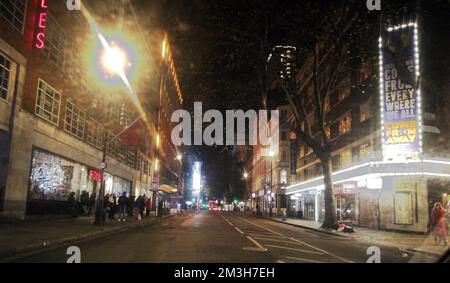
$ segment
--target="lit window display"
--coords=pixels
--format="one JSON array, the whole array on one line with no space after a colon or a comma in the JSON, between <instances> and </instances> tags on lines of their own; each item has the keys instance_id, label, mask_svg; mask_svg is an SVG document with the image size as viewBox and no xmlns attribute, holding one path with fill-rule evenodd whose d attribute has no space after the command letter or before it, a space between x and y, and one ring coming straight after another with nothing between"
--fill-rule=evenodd
<instances>
[{"instance_id":1,"label":"lit window display","mask_svg":"<svg viewBox=\"0 0 450 283\"><path fill-rule=\"evenodd\" d=\"M80 189L87 182L81 183L83 172L87 171L86 167L65 159L40 150L34 150L32 161L30 181L30 199L35 200L48 200L65 201L68 199L71 192L75 192L78 197Z\"/></svg>"}]
</instances>

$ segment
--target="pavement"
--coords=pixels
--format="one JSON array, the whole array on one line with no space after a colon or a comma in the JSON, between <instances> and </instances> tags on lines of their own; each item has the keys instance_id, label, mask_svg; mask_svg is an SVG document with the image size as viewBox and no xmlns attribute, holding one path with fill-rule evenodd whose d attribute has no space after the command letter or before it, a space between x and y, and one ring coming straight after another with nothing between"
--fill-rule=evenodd
<instances>
[{"instance_id":1,"label":"pavement","mask_svg":"<svg viewBox=\"0 0 450 283\"><path fill-rule=\"evenodd\" d=\"M40 221L31 221L11 223L0 223L0 262L8 262L21 257L41 253L61 246L108 235L135 228L155 224L171 216L170 215L161 217L153 217L145 218L140 221L130 218L125 222L119 222L117 219L108 221L105 225L99 226L93 224L93 217L88 217L68 218Z\"/></svg>"},{"instance_id":2,"label":"pavement","mask_svg":"<svg viewBox=\"0 0 450 283\"><path fill-rule=\"evenodd\" d=\"M449 246L441 245L435 245L433 237L428 235L416 233L398 232L379 230L360 227L354 227L354 233L349 234L327 229L321 228L322 222L304 220L300 219L290 218L283 222L281 217L271 217L273 218L265 217L268 219L277 222L302 228L309 229L322 233L330 234L343 237L347 237L354 240L381 245L396 247L406 251L419 252L438 257L443 255L449 248ZM448 242L450 242L450 238L447 237Z\"/></svg>"},{"instance_id":3,"label":"pavement","mask_svg":"<svg viewBox=\"0 0 450 283\"><path fill-rule=\"evenodd\" d=\"M358 262L365 263L371 256L367 251L375 244L355 239L338 236L282 223L246 214L202 211L169 218L152 225L144 225L95 238L77 242L76 246L81 250L81 263L96 263L100 262L113 263L268 263L349 263ZM381 245L375 245L379 250L380 261L384 263L429 262L435 262L437 258L423 254L403 251L397 247ZM67 261L67 249L71 244L67 243L53 249L23 257L17 258L12 262L37 263L43 263L47 262L62 263Z\"/></svg>"}]
</instances>

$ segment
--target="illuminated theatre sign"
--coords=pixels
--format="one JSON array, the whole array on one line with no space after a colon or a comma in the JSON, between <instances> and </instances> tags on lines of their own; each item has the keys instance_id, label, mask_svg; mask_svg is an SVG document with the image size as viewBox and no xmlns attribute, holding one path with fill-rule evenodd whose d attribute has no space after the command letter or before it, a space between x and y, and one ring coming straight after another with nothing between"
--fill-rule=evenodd
<instances>
[{"instance_id":1,"label":"illuminated theatre sign","mask_svg":"<svg viewBox=\"0 0 450 283\"><path fill-rule=\"evenodd\" d=\"M389 28L384 37L380 37L380 101L383 154L385 160L412 159L419 158L422 151L422 138L421 97L419 83L420 72L419 67L418 30L416 22L410 24Z\"/></svg>"},{"instance_id":2,"label":"illuminated theatre sign","mask_svg":"<svg viewBox=\"0 0 450 283\"><path fill-rule=\"evenodd\" d=\"M47 18L47 13L48 9L47 2L46 0L40 0L39 2L39 6L37 10L37 18L35 42L35 46L37 49L41 49L45 48L45 34Z\"/></svg>"}]
</instances>

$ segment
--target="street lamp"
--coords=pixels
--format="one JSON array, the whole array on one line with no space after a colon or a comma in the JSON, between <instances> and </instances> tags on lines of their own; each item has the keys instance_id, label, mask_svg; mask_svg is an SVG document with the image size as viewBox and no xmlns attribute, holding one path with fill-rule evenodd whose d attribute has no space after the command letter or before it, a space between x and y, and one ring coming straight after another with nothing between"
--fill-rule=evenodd
<instances>
[{"instance_id":1,"label":"street lamp","mask_svg":"<svg viewBox=\"0 0 450 283\"><path fill-rule=\"evenodd\" d=\"M103 55L101 59L103 67L112 74L120 76L122 74L124 74L127 64L127 57L124 51L122 51L119 47L115 46L105 46ZM104 206L105 184L105 170L107 166L106 162L107 148L110 143L118 137L116 136L108 140L108 129L105 129L104 137L104 141L103 154L101 166L101 181L99 193L96 204L95 223L97 225L103 225L105 222ZM107 121L110 117L110 111L112 104L112 99L109 100L109 105L106 110Z\"/></svg>"},{"instance_id":2,"label":"street lamp","mask_svg":"<svg viewBox=\"0 0 450 283\"><path fill-rule=\"evenodd\" d=\"M273 188L273 162L276 155L276 152L272 150L269 153L269 154L271 161L271 173L270 186L269 203L269 216L272 217L273 196L273 192L272 194Z\"/></svg>"},{"instance_id":3,"label":"street lamp","mask_svg":"<svg viewBox=\"0 0 450 283\"><path fill-rule=\"evenodd\" d=\"M109 46L111 47L106 47L102 56L102 64L105 69L106 70L113 74L118 75L119 75L125 72L125 69L127 65L127 57L125 53L122 49L117 46Z\"/></svg>"}]
</instances>

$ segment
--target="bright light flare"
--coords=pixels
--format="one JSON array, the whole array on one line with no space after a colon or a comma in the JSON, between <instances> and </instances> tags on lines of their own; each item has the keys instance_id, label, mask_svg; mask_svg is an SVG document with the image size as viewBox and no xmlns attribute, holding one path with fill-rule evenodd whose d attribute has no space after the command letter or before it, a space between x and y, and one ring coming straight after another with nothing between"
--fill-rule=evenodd
<instances>
[{"instance_id":1,"label":"bright light flare","mask_svg":"<svg viewBox=\"0 0 450 283\"><path fill-rule=\"evenodd\" d=\"M113 46L111 47L107 47L104 51L102 57L102 63L104 68L110 72L114 74L120 74L125 72L125 70L128 61L127 56L123 50L122 50L117 46Z\"/></svg>"}]
</instances>

